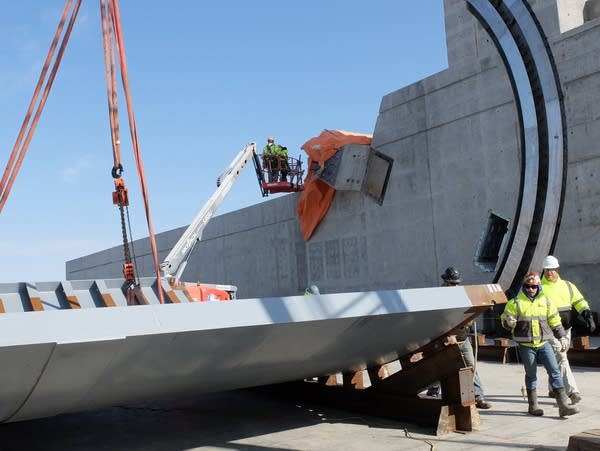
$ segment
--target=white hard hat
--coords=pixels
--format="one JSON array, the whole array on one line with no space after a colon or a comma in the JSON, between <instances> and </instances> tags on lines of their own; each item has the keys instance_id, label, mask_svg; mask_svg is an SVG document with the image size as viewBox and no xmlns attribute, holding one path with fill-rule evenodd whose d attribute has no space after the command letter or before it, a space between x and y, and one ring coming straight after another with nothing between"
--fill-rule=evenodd
<instances>
[{"instance_id":1,"label":"white hard hat","mask_svg":"<svg viewBox=\"0 0 600 451\"><path fill-rule=\"evenodd\" d=\"M543 269L555 269L559 268L559 264L558 259L551 255L548 255L548 256L544 258L542 265L543 265Z\"/></svg>"}]
</instances>

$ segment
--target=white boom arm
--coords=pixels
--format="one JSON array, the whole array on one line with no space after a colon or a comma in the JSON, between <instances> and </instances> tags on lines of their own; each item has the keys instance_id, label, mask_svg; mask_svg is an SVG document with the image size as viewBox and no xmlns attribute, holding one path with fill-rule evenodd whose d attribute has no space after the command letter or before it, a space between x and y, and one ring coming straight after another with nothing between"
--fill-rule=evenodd
<instances>
[{"instance_id":1,"label":"white boom arm","mask_svg":"<svg viewBox=\"0 0 600 451\"><path fill-rule=\"evenodd\" d=\"M196 243L201 240L203 231L207 224L230 190L237 180L241 172L252 158L255 152L256 146L254 142L249 142L239 153L228 167L217 179L217 190L208 200L178 241L160 266L163 277L179 279L183 273L188 261L189 256Z\"/></svg>"}]
</instances>

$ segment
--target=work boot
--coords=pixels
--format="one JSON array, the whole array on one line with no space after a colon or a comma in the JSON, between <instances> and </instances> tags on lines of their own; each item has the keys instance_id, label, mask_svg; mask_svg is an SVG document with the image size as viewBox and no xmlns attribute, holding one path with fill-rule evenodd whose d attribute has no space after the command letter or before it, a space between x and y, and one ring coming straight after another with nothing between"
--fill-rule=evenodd
<instances>
[{"instance_id":1,"label":"work boot","mask_svg":"<svg viewBox=\"0 0 600 451\"><path fill-rule=\"evenodd\" d=\"M438 385L433 385L435 386L430 386L427 391L426 395L430 397L440 397L440 386Z\"/></svg>"},{"instance_id":2,"label":"work boot","mask_svg":"<svg viewBox=\"0 0 600 451\"><path fill-rule=\"evenodd\" d=\"M487 402L482 396L476 396L475 401L476 399L476 407L480 409L489 409L492 407L491 403Z\"/></svg>"},{"instance_id":3,"label":"work boot","mask_svg":"<svg viewBox=\"0 0 600 451\"><path fill-rule=\"evenodd\" d=\"M581 396L578 392L574 392L569 395L569 396L572 405L576 404L582 400Z\"/></svg>"},{"instance_id":4,"label":"work boot","mask_svg":"<svg viewBox=\"0 0 600 451\"><path fill-rule=\"evenodd\" d=\"M556 399L556 392L551 388L548 393L548 397Z\"/></svg>"},{"instance_id":5,"label":"work boot","mask_svg":"<svg viewBox=\"0 0 600 451\"><path fill-rule=\"evenodd\" d=\"M542 416L544 412L543 411L542 409L538 407L537 400L537 393L535 389L527 389L528 405L529 403L528 413L535 416Z\"/></svg>"},{"instance_id":6,"label":"work boot","mask_svg":"<svg viewBox=\"0 0 600 451\"><path fill-rule=\"evenodd\" d=\"M567 403L569 399L564 388L554 389L557 394L557 398L556 398L559 409L559 415L562 417L571 415L579 413L578 407L571 406Z\"/></svg>"}]
</instances>

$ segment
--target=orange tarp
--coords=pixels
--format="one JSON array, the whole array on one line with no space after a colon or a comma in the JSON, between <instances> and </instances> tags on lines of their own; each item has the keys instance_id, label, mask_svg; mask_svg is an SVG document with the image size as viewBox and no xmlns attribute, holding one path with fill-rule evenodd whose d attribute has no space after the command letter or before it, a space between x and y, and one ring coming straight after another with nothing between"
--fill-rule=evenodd
<instances>
[{"instance_id":1,"label":"orange tarp","mask_svg":"<svg viewBox=\"0 0 600 451\"><path fill-rule=\"evenodd\" d=\"M307 177L304 182L304 188L296 207L297 215L300 221L301 232L306 242L310 239L320 222L326 215L336 190L319 179L311 169L313 162L318 164L321 170L324 166L325 161L334 156L338 149L347 144L371 144L372 135L358 133L339 130L325 130L318 136L310 139L301 147L309 156Z\"/></svg>"}]
</instances>

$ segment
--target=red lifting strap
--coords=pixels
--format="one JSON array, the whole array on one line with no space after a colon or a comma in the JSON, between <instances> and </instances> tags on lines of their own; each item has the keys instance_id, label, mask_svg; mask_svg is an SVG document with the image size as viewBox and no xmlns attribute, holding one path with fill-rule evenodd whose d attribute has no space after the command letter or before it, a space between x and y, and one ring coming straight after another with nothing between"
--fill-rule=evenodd
<instances>
[{"instance_id":1,"label":"red lifting strap","mask_svg":"<svg viewBox=\"0 0 600 451\"><path fill-rule=\"evenodd\" d=\"M130 91L126 57L121 24L118 0L108 0L108 10L111 16L114 34L116 38L116 44L118 52L122 83L126 101L131 139L144 203L151 247L155 272L157 280L157 289L159 294L160 302L164 304L164 296L160 279L160 272L157 247L152 223L147 185L145 177L141 151L138 139L137 130ZM101 0L101 5L104 10L104 0ZM115 153L115 162L119 156ZM111 68L106 68L108 74ZM112 97L109 95L109 105ZM111 127L114 134L114 127Z\"/></svg>"},{"instance_id":2,"label":"red lifting strap","mask_svg":"<svg viewBox=\"0 0 600 451\"><path fill-rule=\"evenodd\" d=\"M62 15L45 61L44 65L17 138L11 153L0 183L0 212L2 211L7 200L28 148L45 105L63 55L81 4L81 0L77 0L69 18L69 22L61 43L60 47L44 89L32 122L31 117L47 74L51 62L68 14L71 7L72 0L67 0ZM26 129L27 131L24 142L23 139Z\"/></svg>"}]
</instances>

